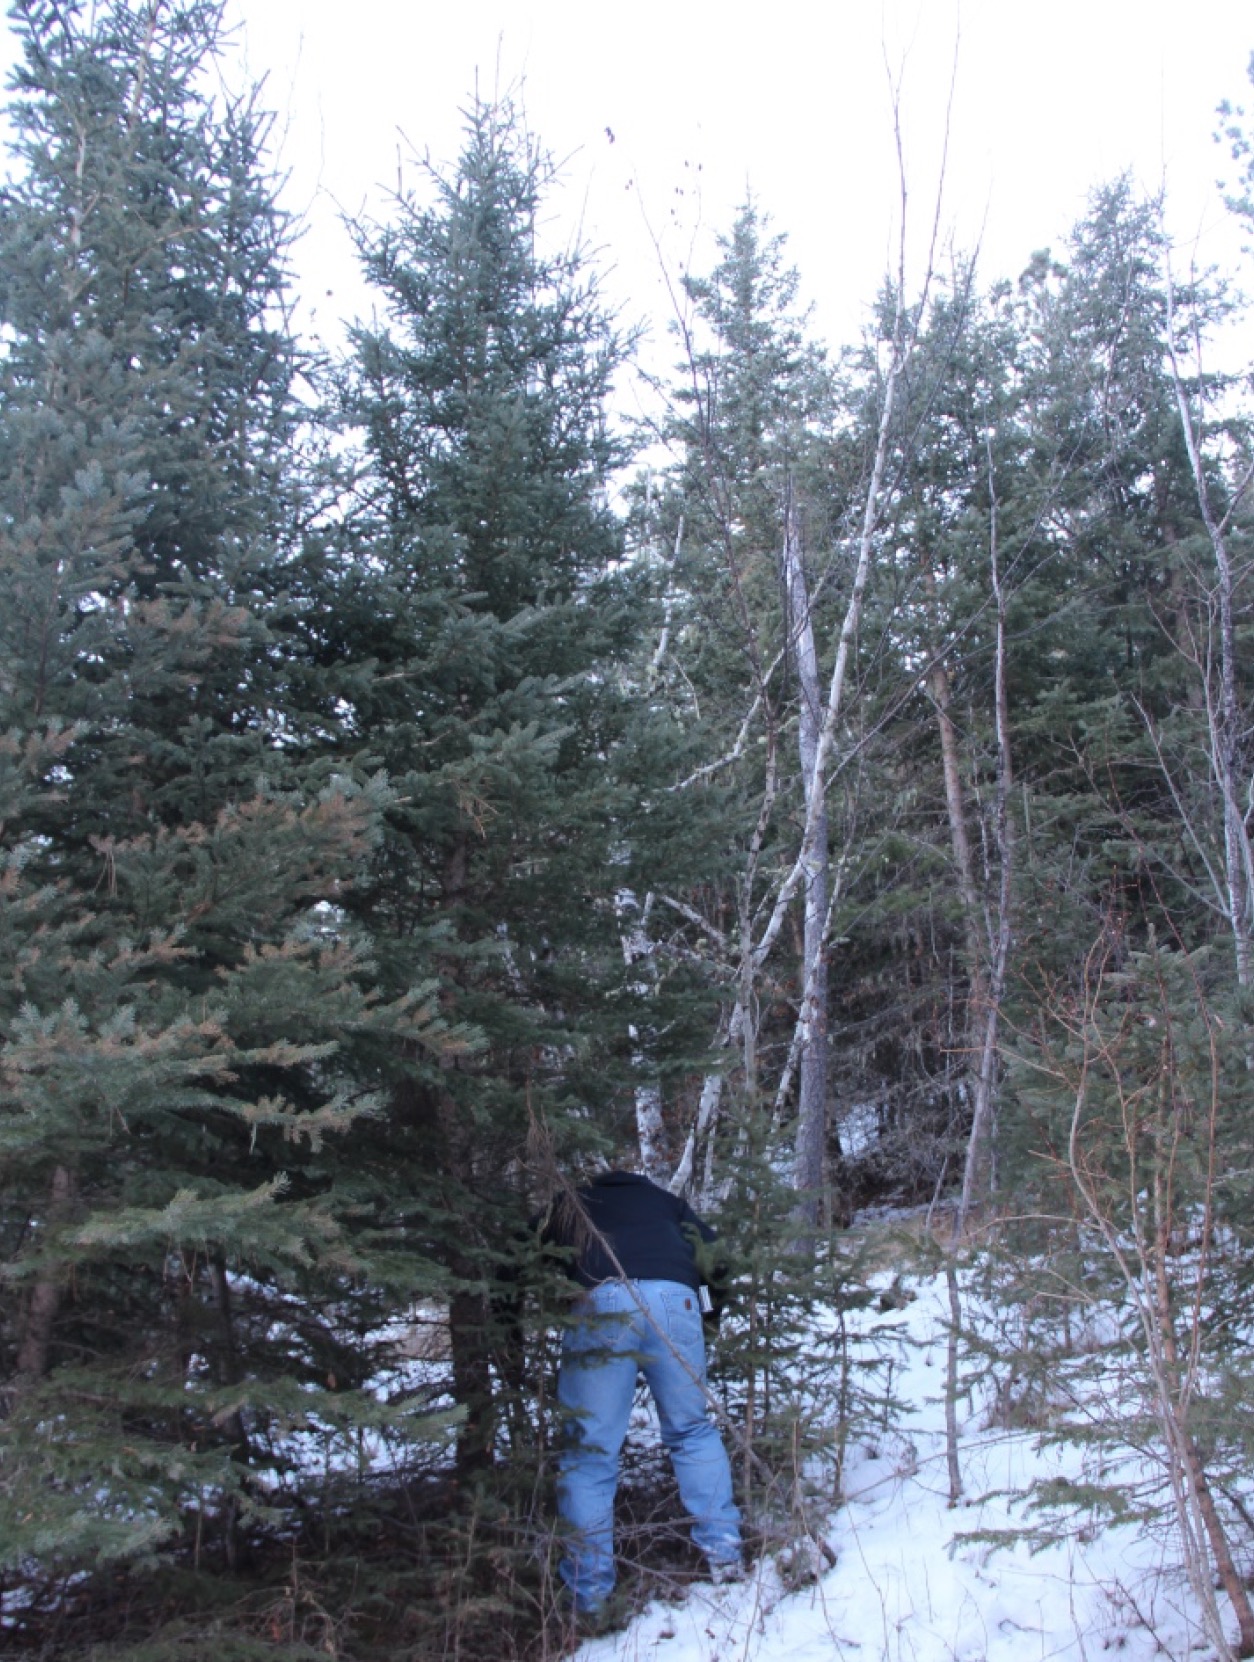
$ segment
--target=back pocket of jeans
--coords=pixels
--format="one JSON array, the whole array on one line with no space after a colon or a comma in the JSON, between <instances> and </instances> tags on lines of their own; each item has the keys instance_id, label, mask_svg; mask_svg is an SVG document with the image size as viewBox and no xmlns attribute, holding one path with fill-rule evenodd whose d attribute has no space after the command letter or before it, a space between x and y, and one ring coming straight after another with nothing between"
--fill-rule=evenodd
<instances>
[{"instance_id":1,"label":"back pocket of jeans","mask_svg":"<svg viewBox=\"0 0 1254 1662\"><path fill-rule=\"evenodd\" d=\"M697 1295L694 1290L685 1294L667 1293L662 1295L669 1335L676 1342L703 1347L703 1332Z\"/></svg>"}]
</instances>

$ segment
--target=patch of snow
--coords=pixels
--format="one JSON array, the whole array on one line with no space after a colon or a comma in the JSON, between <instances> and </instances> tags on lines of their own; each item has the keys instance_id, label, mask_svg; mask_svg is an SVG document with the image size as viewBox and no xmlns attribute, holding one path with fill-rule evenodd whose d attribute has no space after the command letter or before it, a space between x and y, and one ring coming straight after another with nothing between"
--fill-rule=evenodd
<instances>
[{"instance_id":1,"label":"patch of snow","mask_svg":"<svg viewBox=\"0 0 1254 1662\"><path fill-rule=\"evenodd\" d=\"M840 1118L837 1128L841 1150L846 1159L854 1159L873 1150L879 1142L881 1129L881 1119L879 1107L875 1101L852 1104Z\"/></svg>"}]
</instances>

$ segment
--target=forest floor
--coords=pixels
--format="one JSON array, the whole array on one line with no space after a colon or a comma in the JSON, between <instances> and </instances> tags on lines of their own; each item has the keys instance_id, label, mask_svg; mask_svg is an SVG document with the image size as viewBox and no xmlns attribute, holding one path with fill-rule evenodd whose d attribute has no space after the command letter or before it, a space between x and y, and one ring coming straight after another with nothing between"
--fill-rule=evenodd
<instances>
[{"instance_id":1,"label":"forest floor","mask_svg":"<svg viewBox=\"0 0 1254 1662\"><path fill-rule=\"evenodd\" d=\"M823 1571L798 1588L795 1552L777 1551L754 1562L746 1583L717 1589L697 1580L674 1602L652 1602L624 1630L588 1641L575 1653L579 1662L887 1662L1093 1662L1105 1652L1122 1651L1130 1662L1162 1655L1175 1662L1212 1652L1179 1565L1179 1549L1171 1530L1143 1519L1118 1523L1085 1499L1116 1479L1144 1499L1162 1486L1154 1461L1132 1449L1086 1439L1084 1401L1068 1418L1078 1435L1058 1441L1056 1427L1016 1425L992 1369L966 1380L957 1404L957 1447L963 1497L951 1506L944 1415L949 1306L944 1274L909 1281L901 1307L862 1312L863 1337L894 1349L893 1410L883 1430L862 1434L846 1453L842 1505L825 1520L813 1558ZM1030 1495L1042 1482L1079 1502L1059 1516L1032 1508ZM975 1326L980 1314L967 1293L966 1307Z\"/></svg>"}]
</instances>

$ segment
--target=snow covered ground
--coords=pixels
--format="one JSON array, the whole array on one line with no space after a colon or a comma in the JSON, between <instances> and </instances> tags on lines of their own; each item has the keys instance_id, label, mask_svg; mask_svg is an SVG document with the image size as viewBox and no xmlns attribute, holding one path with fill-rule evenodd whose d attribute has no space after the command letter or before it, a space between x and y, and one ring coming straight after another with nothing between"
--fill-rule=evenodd
<instances>
[{"instance_id":1,"label":"snow covered ground","mask_svg":"<svg viewBox=\"0 0 1254 1662\"><path fill-rule=\"evenodd\" d=\"M1123 1651L1130 1662L1164 1654L1175 1662L1209 1650L1187 1587L1174 1565L1174 1544L1136 1524L1077 1528L1069 1539L1032 1551L1024 1541L1005 1549L962 1537L1032 1526L1022 1495L1035 1478L1084 1475L1085 1452L1073 1445L1049 1444L1035 1431L1007 1430L977 1393L959 1402L960 1459L965 1499L950 1508L944 1437L944 1393L948 1306L943 1276L915 1284L916 1299L889 1314L865 1313L868 1324L900 1330L900 1357L894 1364L893 1392L906 1407L889 1430L850 1449L845 1478L846 1503L828 1522L825 1540L836 1564L800 1590L786 1590L779 1564L770 1555L755 1565L746 1584L725 1588L694 1584L681 1605L651 1604L625 1631L588 1641L577 1652L578 1662L917 1662L1094 1662L1106 1652Z\"/></svg>"}]
</instances>

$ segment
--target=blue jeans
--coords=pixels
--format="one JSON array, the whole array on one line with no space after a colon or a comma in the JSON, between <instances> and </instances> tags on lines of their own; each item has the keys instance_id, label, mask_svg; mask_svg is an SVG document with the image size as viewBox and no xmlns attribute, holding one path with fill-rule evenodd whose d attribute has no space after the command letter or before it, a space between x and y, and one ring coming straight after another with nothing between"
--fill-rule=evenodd
<instances>
[{"instance_id":1,"label":"blue jeans","mask_svg":"<svg viewBox=\"0 0 1254 1662\"><path fill-rule=\"evenodd\" d=\"M705 1348L697 1294L688 1286L667 1281L605 1282L580 1296L564 1339L558 1386L559 1400L567 1418L558 1479L558 1511L569 1532L559 1571L579 1611L595 1610L614 1587L613 1514L620 1450L627 1430L638 1370L642 1368L657 1406L662 1438L672 1462L683 1502L693 1521L692 1538L712 1562L740 1560L740 1514L733 1500L729 1462L720 1437L707 1412Z\"/></svg>"}]
</instances>

